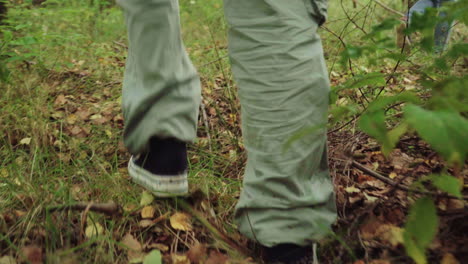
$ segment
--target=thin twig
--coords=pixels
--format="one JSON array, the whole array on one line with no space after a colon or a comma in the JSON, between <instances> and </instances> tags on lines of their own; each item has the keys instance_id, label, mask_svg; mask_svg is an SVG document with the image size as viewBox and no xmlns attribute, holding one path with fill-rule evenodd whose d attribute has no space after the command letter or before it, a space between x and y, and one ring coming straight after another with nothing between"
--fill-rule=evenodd
<instances>
[{"instance_id":1,"label":"thin twig","mask_svg":"<svg viewBox=\"0 0 468 264\"><path fill-rule=\"evenodd\" d=\"M90 212L91 211L113 216L116 215L120 215L122 212L121 206L113 202L103 203L86 203L82 202L80 203L65 205L60 205L48 207L46 210L50 212L58 211L71 210L82 211L87 210L88 207Z\"/></svg>"},{"instance_id":2,"label":"thin twig","mask_svg":"<svg viewBox=\"0 0 468 264\"><path fill-rule=\"evenodd\" d=\"M388 178L370 169L355 161L352 161L352 166L383 182L401 190L412 192L420 194L435 196L443 198L458 199L464 200L468 200L468 196L457 197L452 195L448 194L433 192L418 190L411 189L403 184L399 184Z\"/></svg>"},{"instance_id":3,"label":"thin twig","mask_svg":"<svg viewBox=\"0 0 468 264\"><path fill-rule=\"evenodd\" d=\"M228 57L230 55L225 55L221 57L220 57L215 60L208 62L198 67L199 68L203 68L209 65L217 62Z\"/></svg>"},{"instance_id":4,"label":"thin twig","mask_svg":"<svg viewBox=\"0 0 468 264\"><path fill-rule=\"evenodd\" d=\"M334 133L338 131L347 126L356 120L361 116L364 111L360 112L362 113L359 113L353 117L353 118L337 128L334 129L326 133L329 135Z\"/></svg>"},{"instance_id":5,"label":"thin twig","mask_svg":"<svg viewBox=\"0 0 468 264\"><path fill-rule=\"evenodd\" d=\"M203 102L203 98L200 105L200 106L204 123L204 124L206 128L207 138L208 138L209 150L212 151L212 144L211 139L210 128L208 119L207 115L206 108L205 104Z\"/></svg>"},{"instance_id":6,"label":"thin twig","mask_svg":"<svg viewBox=\"0 0 468 264\"><path fill-rule=\"evenodd\" d=\"M113 43L125 49L128 49L127 45L126 45L123 43L117 41L113 41Z\"/></svg>"},{"instance_id":7,"label":"thin twig","mask_svg":"<svg viewBox=\"0 0 468 264\"><path fill-rule=\"evenodd\" d=\"M251 254L250 250L242 246L233 240L218 227L211 223L199 212L193 208L184 200L179 198L175 198L175 202L191 214L202 224L216 237L220 239L230 247L235 250L239 253L246 257L250 256Z\"/></svg>"},{"instance_id":8,"label":"thin twig","mask_svg":"<svg viewBox=\"0 0 468 264\"><path fill-rule=\"evenodd\" d=\"M82 210L81 217L80 234L79 238L80 242L84 242L82 240L85 236L85 227L87 220L87 216L90 209L92 205L92 203L89 203L83 211Z\"/></svg>"},{"instance_id":9,"label":"thin twig","mask_svg":"<svg viewBox=\"0 0 468 264\"><path fill-rule=\"evenodd\" d=\"M396 10L389 7L378 0L371 0L374 2L379 5L383 8L392 13L396 14L400 16L404 16L404 14Z\"/></svg>"}]
</instances>

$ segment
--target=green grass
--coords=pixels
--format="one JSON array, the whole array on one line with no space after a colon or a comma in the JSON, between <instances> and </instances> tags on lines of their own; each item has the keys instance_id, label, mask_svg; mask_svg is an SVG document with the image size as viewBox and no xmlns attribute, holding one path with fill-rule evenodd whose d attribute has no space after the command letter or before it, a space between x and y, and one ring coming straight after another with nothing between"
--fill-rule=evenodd
<instances>
[{"instance_id":1,"label":"green grass","mask_svg":"<svg viewBox=\"0 0 468 264\"><path fill-rule=\"evenodd\" d=\"M142 189L131 182L126 171L126 163L129 156L122 147L122 121L120 103L120 91L126 53L126 34L121 11L114 5L101 9L88 5L88 1L64 1L49 1L41 7L34 7L27 3L11 7L9 15L10 26L4 27L14 36L9 43L0 44L0 54L7 52L19 59L7 65L11 72L9 82L0 84L0 254L21 257L25 245L38 245L44 248L48 263L102 263L127 263L126 250L119 241L129 231L142 243L166 236L171 237L162 243L172 243L178 240L164 221L159 230L140 228L138 210ZM186 47L200 73L203 85L203 100L209 120L199 119L199 140L191 146L189 155L191 184L205 193L205 199L216 215L211 219L234 239L244 240L236 233L232 218L233 209L240 192L245 156L239 126L239 105L227 55L226 25L224 20L221 0L181 0L181 16ZM87 239L82 235L84 222L79 211L46 212L46 208L53 205L71 204L78 201L106 202L111 200L125 207L123 217L110 218L94 213L87 214L87 225L96 222L104 227L104 233L95 238ZM329 30L338 34L347 43L359 44L363 33L347 21L339 0L331 1ZM326 30L321 30L330 69L346 76L348 70L337 66L342 47L339 40ZM343 1L346 9L357 16L364 29L370 30L373 24L389 15L377 7L365 12L352 8L352 1ZM198 239L215 247L224 247L198 224L195 237L183 237L190 243ZM157 215L173 212L178 208L170 201L157 201ZM183 251L188 248L181 241L175 251ZM78 115L79 111L88 111L89 115L84 118ZM211 209L201 208L208 216Z\"/></svg>"},{"instance_id":2,"label":"green grass","mask_svg":"<svg viewBox=\"0 0 468 264\"><path fill-rule=\"evenodd\" d=\"M73 256L81 263L125 263L127 259L124 248L118 241L128 232L132 232L139 241L150 241L155 234L147 230L138 230L139 216L130 214L138 210L142 189L130 181L125 168L129 156L121 147L122 125L120 103L120 83L123 75L126 43L126 33L121 12L116 6L99 10L79 1L50 3L39 9L27 4L10 9L9 16L11 27L6 28L15 35L12 41L24 39L32 41L12 44L4 50L14 52L29 64L11 63L10 83L2 83L0 105L1 132L0 147L1 184L0 201L1 255L21 256L23 246L36 245L45 248L48 263L58 263ZM244 156L227 145L238 141L239 129L236 124L229 124L222 116L210 123L212 139L196 142L190 152L191 166L190 177L193 188L201 187L210 201L219 223L226 223L225 228L235 233L231 219L232 211L241 186L241 172ZM196 65L200 66L211 61L219 60L199 68L205 89L213 89L208 85L231 86L228 60L219 56L226 56L225 28L220 0L194 5L185 2L180 16L186 21L198 14L195 20L184 24L187 47ZM123 218L108 218L89 212L87 225L95 221L104 227L104 234L90 241L83 237L80 212L57 212L46 214L46 208L53 205L71 204L77 201L105 202L111 200L125 207ZM219 102L237 107L234 97L228 98L223 88L212 93L217 97L205 99L208 111ZM174 212L178 208L168 201L159 201L157 215ZM80 109L90 112L90 116L101 115L108 119L103 122L93 123L89 116L84 119L75 116ZM196 236L200 240L217 245L216 241L204 236ZM66 103L55 102L57 97L66 97ZM86 130L82 134L72 131L75 127ZM206 137L205 128L200 128L200 136ZM162 233L172 236L167 230L163 225ZM179 245L178 251L187 248ZM220 114L226 109L216 109ZM229 109L232 113L238 109Z\"/></svg>"}]
</instances>

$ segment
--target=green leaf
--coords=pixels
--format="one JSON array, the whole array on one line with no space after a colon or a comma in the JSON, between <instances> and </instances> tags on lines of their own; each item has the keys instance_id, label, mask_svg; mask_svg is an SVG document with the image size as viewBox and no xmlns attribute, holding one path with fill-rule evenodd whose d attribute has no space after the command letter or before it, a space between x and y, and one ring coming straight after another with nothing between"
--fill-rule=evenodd
<instances>
[{"instance_id":1,"label":"green leaf","mask_svg":"<svg viewBox=\"0 0 468 264\"><path fill-rule=\"evenodd\" d=\"M459 112L468 112L468 95L466 92L466 87L468 87L468 77L464 76L459 77L457 76L441 76L437 78L442 79L437 82L423 82L424 86L432 90L432 96L428 103L433 110L449 110Z\"/></svg>"},{"instance_id":2,"label":"green leaf","mask_svg":"<svg viewBox=\"0 0 468 264\"><path fill-rule=\"evenodd\" d=\"M426 141L450 163L455 164L462 164L467 157L468 147L468 121L457 112L443 111L433 111L427 110L415 105L409 105L404 108L404 116L407 123L416 130L421 137Z\"/></svg>"},{"instance_id":3,"label":"green leaf","mask_svg":"<svg viewBox=\"0 0 468 264\"><path fill-rule=\"evenodd\" d=\"M450 175L445 174L441 174L437 175L434 174L429 177L433 184L435 186L441 190L450 194L457 197L461 198L462 195L460 190L461 186L460 181L456 178Z\"/></svg>"},{"instance_id":4,"label":"green leaf","mask_svg":"<svg viewBox=\"0 0 468 264\"><path fill-rule=\"evenodd\" d=\"M418 264L426 264L427 262L425 255L425 251L436 235L438 224L438 219L436 213L436 208L431 198L424 197L416 201L411 208L405 227L403 237L404 235L404 242L407 253Z\"/></svg>"},{"instance_id":5,"label":"green leaf","mask_svg":"<svg viewBox=\"0 0 468 264\"><path fill-rule=\"evenodd\" d=\"M358 108L353 104L354 105L338 106L332 106L330 109L329 113L332 117L332 123L333 121L335 122L343 120L345 120L346 117L356 114L358 112Z\"/></svg>"},{"instance_id":6,"label":"green leaf","mask_svg":"<svg viewBox=\"0 0 468 264\"><path fill-rule=\"evenodd\" d=\"M450 58L456 58L466 56L468 53L468 43L456 43L452 45L449 51L448 50L445 56L446 56Z\"/></svg>"},{"instance_id":7,"label":"green leaf","mask_svg":"<svg viewBox=\"0 0 468 264\"><path fill-rule=\"evenodd\" d=\"M355 76L351 79L345 82L345 83L334 89L334 91L338 91L346 89L350 89L359 88L369 85L374 86L382 86L386 84L386 82L383 74L379 72L373 72L375 73L371 73L362 75L357 75Z\"/></svg>"},{"instance_id":8,"label":"green leaf","mask_svg":"<svg viewBox=\"0 0 468 264\"><path fill-rule=\"evenodd\" d=\"M13 38L13 34L12 32L8 30L4 30L3 33L3 39L4 43L7 43L11 41L14 37Z\"/></svg>"},{"instance_id":9,"label":"green leaf","mask_svg":"<svg viewBox=\"0 0 468 264\"><path fill-rule=\"evenodd\" d=\"M420 101L419 97L413 93L411 92L404 92L397 95L391 96L382 96L378 98L371 103L370 104L367 110L368 111L378 111L383 109L392 104L399 102L404 102L419 103Z\"/></svg>"},{"instance_id":10,"label":"green leaf","mask_svg":"<svg viewBox=\"0 0 468 264\"><path fill-rule=\"evenodd\" d=\"M382 153L386 156L390 153L398 142L400 138L403 134L407 132L408 128L407 124L403 123L397 126L393 130L388 131L385 123L385 115L383 110L379 111L373 112L367 112L362 115L359 121L359 127L362 131L366 133L378 141L382 146Z\"/></svg>"},{"instance_id":11,"label":"green leaf","mask_svg":"<svg viewBox=\"0 0 468 264\"><path fill-rule=\"evenodd\" d=\"M145 257L143 261L143 264L162 264L162 260L161 253L159 250L153 250L146 256Z\"/></svg>"},{"instance_id":12,"label":"green leaf","mask_svg":"<svg viewBox=\"0 0 468 264\"><path fill-rule=\"evenodd\" d=\"M387 19L374 26L372 26L372 31L365 36L364 39L370 39L376 37L380 35L385 31L392 30L398 25L402 23L402 22L397 19L393 18L389 19Z\"/></svg>"},{"instance_id":13,"label":"green leaf","mask_svg":"<svg viewBox=\"0 0 468 264\"><path fill-rule=\"evenodd\" d=\"M373 112L365 112L359 120L359 128L366 133L377 140L379 143L384 144L387 139L387 128L385 122L385 115L383 110L379 111Z\"/></svg>"},{"instance_id":14,"label":"green leaf","mask_svg":"<svg viewBox=\"0 0 468 264\"><path fill-rule=\"evenodd\" d=\"M422 250L411 238L407 232L404 232L403 235L404 243L407 254L418 264L427 264L427 262L425 254L425 250Z\"/></svg>"},{"instance_id":15,"label":"green leaf","mask_svg":"<svg viewBox=\"0 0 468 264\"><path fill-rule=\"evenodd\" d=\"M386 138L386 139L383 144L382 148L382 152L386 157L391 152L398 142L400 138L403 134L407 132L408 128L407 124L406 123L402 123L387 133Z\"/></svg>"}]
</instances>

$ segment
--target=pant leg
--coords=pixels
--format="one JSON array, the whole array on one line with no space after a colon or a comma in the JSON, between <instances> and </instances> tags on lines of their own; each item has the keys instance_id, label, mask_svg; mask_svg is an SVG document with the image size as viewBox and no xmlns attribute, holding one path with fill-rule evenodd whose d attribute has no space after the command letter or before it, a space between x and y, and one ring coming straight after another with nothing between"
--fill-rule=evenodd
<instances>
[{"instance_id":1,"label":"pant leg","mask_svg":"<svg viewBox=\"0 0 468 264\"><path fill-rule=\"evenodd\" d=\"M271 246L283 243L306 245L323 237L328 231L336 216L333 188L329 175L326 150L326 129L329 88L329 82L320 38L317 34L318 22L323 21L325 4L325 0L291 0L287 1L269 0L225 0L225 11L229 27L229 48L233 74L238 85L242 112L242 130L248 157L242 194L236 208L235 218L240 231L248 237L266 246ZM315 132L305 135L285 150L285 144L291 136L305 128L314 126L322 127Z\"/></svg>"},{"instance_id":2,"label":"pant leg","mask_svg":"<svg viewBox=\"0 0 468 264\"><path fill-rule=\"evenodd\" d=\"M436 24L434 35L434 52L438 53L442 52L445 48L447 44L450 34L452 25L445 21ZM451 2L454 0L443 0L435 2L431 0L419 0L414 6L410 8L409 15L409 23L411 23L412 15L415 13L424 14L427 8L438 8L442 4L446 2ZM439 12L439 18L443 18L447 16L445 12Z\"/></svg>"},{"instance_id":3,"label":"pant leg","mask_svg":"<svg viewBox=\"0 0 468 264\"><path fill-rule=\"evenodd\" d=\"M435 30L434 36L435 42L435 52L438 53L443 52L447 46L451 31L451 29L454 23L450 23L449 21L441 21L436 25ZM441 11L440 13L439 11L439 18L443 19L447 16L446 12ZM441 0L441 4L443 4L449 2L455 2L452 0Z\"/></svg>"},{"instance_id":4,"label":"pant leg","mask_svg":"<svg viewBox=\"0 0 468 264\"><path fill-rule=\"evenodd\" d=\"M118 0L119 5L124 9L128 31L129 47L123 86L123 109L125 121L124 141L130 152L136 154L145 150L149 139L153 136L164 138L173 137L186 142L194 140L196 136L196 129L201 92L200 87L199 77L186 52L182 42L180 28L179 8L177 0Z\"/></svg>"},{"instance_id":5,"label":"pant leg","mask_svg":"<svg viewBox=\"0 0 468 264\"><path fill-rule=\"evenodd\" d=\"M445 21L444 21L437 23L437 24L435 28L434 37L435 44L434 42L434 48L436 53L439 53L444 51L448 42L449 37L451 32L451 28L452 26L449 22ZM443 18L447 16L445 12L440 12L439 14L439 18Z\"/></svg>"},{"instance_id":6,"label":"pant leg","mask_svg":"<svg viewBox=\"0 0 468 264\"><path fill-rule=\"evenodd\" d=\"M435 7L433 1L431 0L420 0L417 2L410 8L409 13L409 23L411 23L411 20L414 13L417 13L424 14L426 9L429 8L433 8Z\"/></svg>"}]
</instances>

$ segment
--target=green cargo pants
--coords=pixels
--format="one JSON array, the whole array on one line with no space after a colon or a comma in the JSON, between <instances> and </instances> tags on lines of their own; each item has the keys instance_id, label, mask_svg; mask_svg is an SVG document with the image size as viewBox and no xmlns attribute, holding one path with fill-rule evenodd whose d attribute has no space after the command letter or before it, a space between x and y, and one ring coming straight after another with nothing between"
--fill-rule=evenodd
<instances>
[{"instance_id":1,"label":"green cargo pants","mask_svg":"<svg viewBox=\"0 0 468 264\"><path fill-rule=\"evenodd\" d=\"M329 176L326 151L326 130L329 83L320 39L316 32L319 24L326 19L326 0L225 0L225 15L230 26L229 35L229 49L233 72L238 85L242 112L242 130L248 158L244 179L244 187L236 209L235 216L240 232L266 246L288 243L306 245L323 237L329 230L336 217L335 203L332 184ZM177 0L118 0L125 12L129 35L129 54L123 89L123 104L126 126L124 134L125 144L133 154L144 150L149 138L155 135L161 137L174 137L186 141L192 141L195 137L200 91L198 77L186 54L180 36L178 5ZM285 148L286 142L296 133L306 128L321 127L314 132L309 133Z\"/></svg>"}]
</instances>

